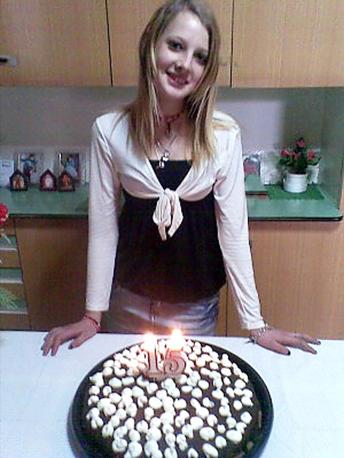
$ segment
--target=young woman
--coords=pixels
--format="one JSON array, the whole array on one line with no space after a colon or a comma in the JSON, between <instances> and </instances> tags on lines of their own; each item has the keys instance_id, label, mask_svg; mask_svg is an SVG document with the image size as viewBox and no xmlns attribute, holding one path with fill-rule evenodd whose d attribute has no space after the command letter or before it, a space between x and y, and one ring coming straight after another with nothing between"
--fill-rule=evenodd
<instances>
[{"instance_id":1,"label":"young woman","mask_svg":"<svg viewBox=\"0 0 344 458\"><path fill-rule=\"evenodd\" d=\"M270 328L263 320L255 285L248 239L248 230L239 127L231 117L214 111L215 85L219 64L219 32L213 14L205 4L195 0L170 0L157 10L146 27L140 42L140 75L137 99L124 110L99 117L93 125L89 211L89 239L86 314L79 322L53 329L46 337L42 348L44 354L55 354L61 343L71 339L70 348L76 347L99 331L102 313L108 310L110 302L112 330L116 332L140 333L152 330L157 333L166 333L173 327L181 327L185 334L214 335L218 310L218 291L227 279L231 286L242 326L249 330L252 340L269 349L286 354L290 353L286 345L316 353L309 343L317 344L317 340L305 335L289 333ZM124 205L120 213L120 192L124 194Z\"/></svg>"}]
</instances>

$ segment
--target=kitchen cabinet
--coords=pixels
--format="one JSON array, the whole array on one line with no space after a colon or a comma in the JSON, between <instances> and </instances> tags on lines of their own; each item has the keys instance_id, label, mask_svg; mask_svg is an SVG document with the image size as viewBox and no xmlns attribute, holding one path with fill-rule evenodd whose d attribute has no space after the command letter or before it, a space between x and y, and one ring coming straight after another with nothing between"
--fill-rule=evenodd
<instances>
[{"instance_id":1,"label":"kitchen cabinet","mask_svg":"<svg viewBox=\"0 0 344 458\"><path fill-rule=\"evenodd\" d=\"M0 85L11 86L66 86L70 85L81 86L111 86L111 79L106 21L106 5L105 0L56 0L52 1L40 0L1 0L0 5L0 55L11 56L17 59L17 66L0 65Z\"/></svg>"},{"instance_id":2,"label":"kitchen cabinet","mask_svg":"<svg viewBox=\"0 0 344 458\"><path fill-rule=\"evenodd\" d=\"M162 4L162 0L147 0L143 1L129 0L107 0L108 9L112 73L113 73L113 84L117 86L125 86L136 85L138 80L138 70L139 66L138 57L138 43L145 26L154 11ZM209 3L213 9L218 21L221 34L221 67L218 79L218 84L223 85L230 85L231 36L232 24L231 23L233 0L210 0Z\"/></svg>"},{"instance_id":3,"label":"kitchen cabinet","mask_svg":"<svg viewBox=\"0 0 344 458\"><path fill-rule=\"evenodd\" d=\"M337 0L234 0L233 37L233 87L311 87L344 86L344 1Z\"/></svg>"},{"instance_id":4,"label":"kitchen cabinet","mask_svg":"<svg viewBox=\"0 0 344 458\"><path fill-rule=\"evenodd\" d=\"M322 338L329 338L340 339L344 338L344 286L343 282L344 262L344 222L312 222L262 221L250 223L250 234L256 282L262 305L264 318L272 325L284 329L297 332L302 332ZM228 320L227 329L229 335L243 335L229 298Z\"/></svg>"},{"instance_id":5,"label":"kitchen cabinet","mask_svg":"<svg viewBox=\"0 0 344 458\"><path fill-rule=\"evenodd\" d=\"M57 0L50 2L43 0L3 0L0 4L0 55L16 57L18 66L0 65L0 85L11 86L133 86L137 84L138 72L138 41L146 23L154 10L161 4L163 0ZM218 79L218 85L236 87L311 87L344 86L344 2L340 0L239 0L209 0L218 20L222 38L221 57L221 67Z\"/></svg>"},{"instance_id":6,"label":"kitchen cabinet","mask_svg":"<svg viewBox=\"0 0 344 458\"><path fill-rule=\"evenodd\" d=\"M34 330L47 330L56 326L79 320L84 312L85 302L86 277L87 239L87 218L15 218L17 241L20 255L31 327Z\"/></svg>"}]
</instances>

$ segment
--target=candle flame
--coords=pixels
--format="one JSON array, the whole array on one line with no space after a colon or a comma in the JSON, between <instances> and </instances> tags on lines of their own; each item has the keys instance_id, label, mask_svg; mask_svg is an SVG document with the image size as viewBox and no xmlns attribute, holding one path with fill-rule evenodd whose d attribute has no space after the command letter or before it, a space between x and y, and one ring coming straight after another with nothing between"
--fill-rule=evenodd
<instances>
[{"instance_id":1,"label":"candle flame","mask_svg":"<svg viewBox=\"0 0 344 458\"><path fill-rule=\"evenodd\" d=\"M156 336L152 333L147 333L143 335L144 339L143 348L144 349L148 351L154 351L156 347L157 341L157 340Z\"/></svg>"},{"instance_id":2,"label":"candle flame","mask_svg":"<svg viewBox=\"0 0 344 458\"><path fill-rule=\"evenodd\" d=\"M168 343L168 348L171 350L178 351L182 350L184 343L185 343L184 338L180 329L174 329L171 334L171 336Z\"/></svg>"}]
</instances>

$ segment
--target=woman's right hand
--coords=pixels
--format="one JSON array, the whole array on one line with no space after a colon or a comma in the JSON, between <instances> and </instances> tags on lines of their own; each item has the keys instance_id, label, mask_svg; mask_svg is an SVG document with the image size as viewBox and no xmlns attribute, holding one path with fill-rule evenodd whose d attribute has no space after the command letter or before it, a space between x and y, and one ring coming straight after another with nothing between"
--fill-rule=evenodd
<instances>
[{"instance_id":1,"label":"woman's right hand","mask_svg":"<svg viewBox=\"0 0 344 458\"><path fill-rule=\"evenodd\" d=\"M68 341L72 341L69 346L70 349L75 348L79 346L92 337L97 333L97 328L89 319L83 319L78 322L63 326L54 328L45 336L43 345L42 345L41 349L43 352L43 356L48 355L50 351L53 357L57 352L60 345Z\"/></svg>"}]
</instances>

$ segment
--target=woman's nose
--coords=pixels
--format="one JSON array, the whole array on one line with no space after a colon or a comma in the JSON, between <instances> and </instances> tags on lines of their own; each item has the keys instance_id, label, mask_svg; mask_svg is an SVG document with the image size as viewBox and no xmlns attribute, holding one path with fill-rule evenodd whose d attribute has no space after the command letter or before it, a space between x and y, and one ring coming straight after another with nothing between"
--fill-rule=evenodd
<instances>
[{"instance_id":1,"label":"woman's nose","mask_svg":"<svg viewBox=\"0 0 344 458\"><path fill-rule=\"evenodd\" d=\"M180 72L190 69L192 60L192 55L188 55L188 54L181 57L179 58L175 65L176 70Z\"/></svg>"}]
</instances>

